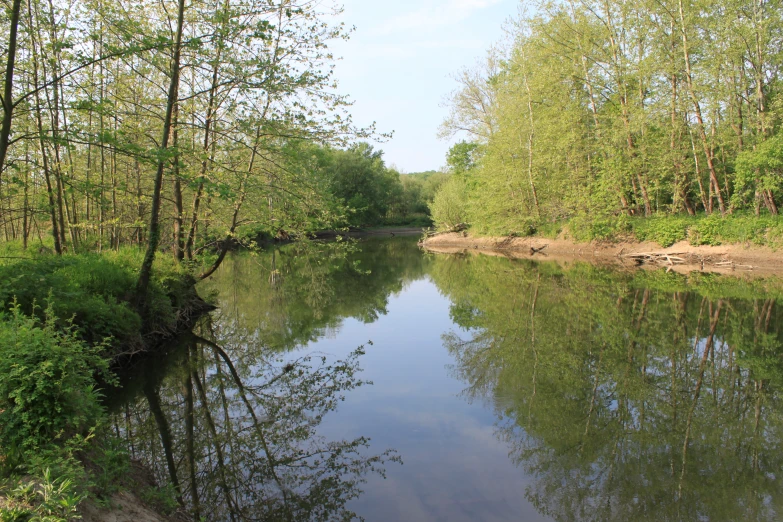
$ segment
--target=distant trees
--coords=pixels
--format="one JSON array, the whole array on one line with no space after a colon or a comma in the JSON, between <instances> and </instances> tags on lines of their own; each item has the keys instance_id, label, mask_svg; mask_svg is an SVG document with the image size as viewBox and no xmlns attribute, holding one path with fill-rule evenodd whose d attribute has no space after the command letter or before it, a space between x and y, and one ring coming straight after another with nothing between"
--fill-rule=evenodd
<instances>
[{"instance_id":1,"label":"distant trees","mask_svg":"<svg viewBox=\"0 0 783 522\"><path fill-rule=\"evenodd\" d=\"M467 204L473 225L490 232L514 232L526 220L549 221L580 215L590 217L679 213L752 211L776 214L782 201L781 188L783 151L776 144L780 129L783 10L779 0L756 0L745 2L687 0L606 2L590 0L566 0L540 5L535 16L520 17L505 50L493 49L478 67L458 74L459 89L451 97L452 114L443 124L443 134L467 133L482 155L472 170Z\"/></svg>"},{"instance_id":2,"label":"distant trees","mask_svg":"<svg viewBox=\"0 0 783 522\"><path fill-rule=\"evenodd\" d=\"M370 144L361 142L343 150L313 145L308 153L311 159L310 168L321 181L337 208L344 213L340 224L357 227L382 225L425 224L429 222L429 203L440 185L448 178L447 174L434 171L410 174L401 174L384 163L382 151L374 149Z\"/></svg>"}]
</instances>

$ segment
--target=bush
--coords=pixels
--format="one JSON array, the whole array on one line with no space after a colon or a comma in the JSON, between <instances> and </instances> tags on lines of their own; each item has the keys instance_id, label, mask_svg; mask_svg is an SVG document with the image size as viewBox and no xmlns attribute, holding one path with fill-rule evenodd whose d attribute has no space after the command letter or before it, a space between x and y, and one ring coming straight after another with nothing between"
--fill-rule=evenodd
<instances>
[{"instance_id":1,"label":"bush","mask_svg":"<svg viewBox=\"0 0 783 522\"><path fill-rule=\"evenodd\" d=\"M94 378L95 372L105 372L109 365L99 354L101 346L91 347L80 340L72 327L63 329L56 326L51 307L46 310L44 321L23 315L18 305L14 305L9 313L0 315L0 416L0 444L5 448L17 448L25 450L48 444L52 441L85 434L96 424L102 413Z\"/></svg>"},{"instance_id":2,"label":"bush","mask_svg":"<svg viewBox=\"0 0 783 522\"><path fill-rule=\"evenodd\" d=\"M678 216L653 216L655 217L635 218L631 220L631 224L634 235L639 241L653 241L664 247L668 247L675 243L686 239L687 236L688 224L694 220L684 217Z\"/></svg>"},{"instance_id":3,"label":"bush","mask_svg":"<svg viewBox=\"0 0 783 522\"><path fill-rule=\"evenodd\" d=\"M569 230L573 238L579 241L587 241L596 240L603 241L616 240L618 236L629 232L631 229L627 216L589 216L582 215L572 218L569 222Z\"/></svg>"},{"instance_id":4,"label":"bush","mask_svg":"<svg viewBox=\"0 0 783 522\"><path fill-rule=\"evenodd\" d=\"M449 229L460 223L464 223L468 221L468 216L467 193L465 183L459 176L452 176L449 180L445 182L435 196L433 201L430 205L430 209L433 221L438 229Z\"/></svg>"}]
</instances>

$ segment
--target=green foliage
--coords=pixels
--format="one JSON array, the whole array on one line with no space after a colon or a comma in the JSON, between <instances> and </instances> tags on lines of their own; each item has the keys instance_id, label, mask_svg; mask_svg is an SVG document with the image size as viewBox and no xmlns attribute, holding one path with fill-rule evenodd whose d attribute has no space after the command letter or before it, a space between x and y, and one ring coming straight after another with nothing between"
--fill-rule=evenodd
<instances>
[{"instance_id":1,"label":"green foliage","mask_svg":"<svg viewBox=\"0 0 783 522\"><path fill-rule=\"evenodd\" d=\"M413 215L402 217L393 217L384 219L382 222L383 223L381 228L386 227L402 227L423 228L432 226L433 222L431 217L425 214L419 214L417 215Z\"/></svg>"},{"instance_id":2,"label":"green foliage","mask_svg":"<svg viewBox=\"0 0 783 522\"><path fill-rule=\"evenodd\" d=\"M687 239L687 234L688 226L693 220L685 217L673 216L656 216L649 218L635 218L630 221L634 235L639 241L653 241L664 247L667 247L675 243Z\"/></svg>"},{"instance_id":3,"label":"green foliage","mask_svg":"<svg viewBox=\"0 0 783 522\"><path fill-rule=\"evenodd\" d=\"M43 320L43 309L34 305L48 301L54 316L58 317L62 326L72 325L81 337L91 343L100 343L107 337L115 338L115 347L137 343L142 327L142 320L130 304L135 288L137 271L143 254L135 249L128 248L115 252L62 256L40 255L15 260L15 262L0 266L0 302L9 308L14 300L25 314L36 314ZM188 293L190 284L183 269L167 256L160 256L155 265L155 274L149 294L149 306L155 324L168 325L174 321L176 308Z\"/></svg>"},{"instance_id":4,"label":"green foliage","mask_svg":"<svg viewBox=\"0 0 783 522\"><path fill-rule=\"evenodd\" d=\"M101 418L102 409L99 404L99 394L95 387L94 373L107 371L108 362L99 355L102 346L91 347L80 340L74 328L57 326L51 305L46 309L44 321L23 315L19 306L14 304L9 313L0 315L0 424L0 443L1 447L27 450L46 445L57 439L67 440L74 436L86 434Z\"/></svg>"},{"instance_id":5,"label":"green foliage","mask_svg":"<svg viewBox=\"0 0 783 522\"><path fill-rule=\"evenodd\" d=\"M325 225L335 227L371 227L384 225L427 226L431 224L428 218L429 210L428 205L440 185L447 179L448 175L436 172L401 174L385 165L382 152L365 143L357 143L344 150L314 145L300 146L292 149L303 163L315 172L325 194L333 205L334 221Z\"/></svg>"},{"instance_id":6,"label":"green foliage","mask_svg":"<svg viewBox=\"0 0 783 522\"><path fill-rule=\"evenodd\" d=\"M783 134L779 134L762 142L753 150L746 150L738 155L735 166L736 171L735 190L731 203L736 207L747 207L754 203L754 190L759 189L777 192L783 187Z\"/></svg>"},{"instance_id":7,"label":"green foliage","mask_svg":"<svg viewBox=\"0 0 783 522\"><path fill-rule=\"evenodd\" d=\"M558 222L546 222L538 225L536 232L536 236L537 235L544 238L555 239L562 233L563 229L563 224Z\"/></svg>"},{"instance_id":8,"label":"green foliage","mask_svg":"<svg viewBox=\"0 0 783 522\"><path fill-rule=\"evenodd\" d=\"M650 217L628 217L624 215L595 217L580 214L568 220L542 223L538 223L531 218L521 218L514 223L516 229L501 228L497 229L496 235L532 235L552 239L563 236L579 242L636 240L654 242L663 247L667 247L685 239L693 245L751 244L776 248L783 247L783 217L764 215L759 217L752 215L739 213L722 217L717 214L707 216L667 215L658 215ZM485 222L483 227L477 227L479 232L488 229Z\"/></svg>"},{"instance_id":9,"label":"green foliage","mask_svg":"<svg viewBox=\"0 0 783 522\"><path fill-rule=\"evenodd\" d=\"M87 497L88 475L78 457L92 446L96 427L105 421L106 415L96 383L96 376L100 375L106 382L114 382L108 372L108 360L100 354L106 349L102 344L91 346L81 339L74 326L66 325L56 319L51 304L43 313L44 319L24 315L19 305L15 303L9 311L0 313L0 458L4 463L3 474L9 477L0 489L0 499L5 498L5 506L0 506L0 520L33 520L60 521L71 520L76 514L77 505ZM109 453L98 450L97 454L109 457ZM98 473L99 479L109 475Z\"/></svg>"},{"instance_id":10,"label":"green foliage","mask_svg":"<svg viewBox=\"0 0 783 522\"><path fill-rule=\"evenodd\" d=\"M139 493L140 499L147 504L154 506L162 512L167 515L173 514L179 506L176 497L176 492L170 483L163 487L149 487L142 489Z\"/></svg>"},{"instance_id":11,"label":"green foliage","mask_svg":"<svg viewBox=\"0 0 783 522\"><path fill-rule=\"evenodd\" d=\"M439 189L449 178L451 174L434 171L428 171L420 173L401 174L400 178L403 188L403 208L404 212L412 216L423 215L429 218L430 211L429 206ZM431 223L423 226L429 226Z\"/></svg>"},{"instance_id":12,"label":"green foliage","mask_svg":"<svg viewBox=\"0 0 783 522\"><path fill-rule=\"evenodd\" d=\"M121 487L120 485L126 483L126 478L130 470L130 457L125 441L118 438L113 434L107 434L104 429L99 445L93 447L89 457L90 478L92 488L102 497L106 497L118 491Z\"/></svg>"},{"instance_id":13,"label":"green foliage","mask_svg":"<svg viewBox=\"0 0 783 522\"><path fill-rule=\"evenodd\" d=\"M450 148L447 154L446 162L451 172L457 175L464 174L476 168L481 150L479 145L474 142L461 141Z\"/></svg>"},{"instance_id":14,"label":"green foliage","mask_svg":"<svg viewBox=\"0 0 783 522\"><path fill-rule=\"evenodd\" d=\"M469 214L467 202L467 186L465 180L459 176L453 176L441 186L430 206L432 218L437 228L442 229L447 229L461 223L465 223L469 221Z\"/></svg>"},{"instance_id":15,"label":"green foliage","mask_svg":"<svg viewBox=\"0 0 783 522\"><path fill-rule=\"evenodd\" d=\"M77 487L73 480L67 477L54 477L51 470L47 468L43 472L40 481L29 481L17 483L6 492L0 486L0 494L6 497L6 506L0 506L0 521L5 522L37 521L44 522L67 522L79 518L77 505L85 498L85 494L77 492Z\"/></svg>"},{"instance_id":16,"label":"green foliage","mask_svg":"<svg viewBox=\"0 0 783 522\"><path fill-rule=\"evenodd\" d=\"M750 215L738 215L724 218L714 215L698 220L688 228L688 240L695 245L703 244L710 245L715 245L735 243L747 243L777 247L783 246L783 219L777 216L766 216L758 217Z\"/></svg>"},{"instance_id":17,"label":"green foliage","mask_svg":"<svg viewBox=\"0 0 783 522\"><path fill-rule=\"evenodd\" d=\"M688 229L688 238L690 243L694 245L711 245L713 246L721 244L721 239L722 221L719 216L710 216Z\"/></svg>"},{"instance_id":18,"label":"green foliage","mask_svg":"<svg viewBox=\"0 0 783 522\"><path fill-rule=\"evenodd\" d=\"M470 140L453 145L445 160L456 176L468 172L470 180L464 198L474 233L504 235L526 228L528 222L571 222L574 238L607 240L629 231L620 218L721 214L752 212L775 216L783 203L783 97L780 89L783 60L775 35L783 31L783 12L778 8L749 13L740 2L643 3L621 0L617 2L546 2L514 22L504 45L493 48L479 64L456 75L459 86L450 99L451 113L442 126L444 136L468 135ZM666 245L684 239L685 226L660 221L634 227L640 236ZM731 235L725 227L699 221L692 230L693 243L718 244ZM742 60L753 64L752 72L735 68ZM688 45L672 41L673 33L681 35Z\"/></svg>"},{"instance_id":19,"label":"green foliage","mask_svg":"<svg viewBox=\"0 0 783 522\"><path fill-rule=\"evenodd\" d=\"M624 216L612 216L592 217L584 215L579 215L569 220L567 228L571 236L578 241L611 241L616 240L629 232L630 226L628 219Z\"/></svg>"},{"instance_id":20,"label":"green foliage","mask_svg":"<svg viewBox=\"0 0 783 522\"><path fill-rule=\"evenodd\" d=\"M29 520L64 521L73 519L78 505L91 494L105 496L114 493L126 480L129 458L123 444L105 431L107 414L97 379L109 385L116 385L116 379L110 372L104 344L91 345L83 340L73 325L57 320L50 305L42 314L44 319L23 314L19 305L15 304L6 312L0 313L0 478L6 477L0 485L0 520Z\"/></svg>"},{"instance_id":21,"label":"green foliage","mask_svg":"<svg viewBox=\"0 0 783 522\"><path fill-rule=\"evenodd\" d=\"M382 158L382 151L375 151L368 143L359 143L346 150L337 150L324 148L315 150L319 160L319 169L322 176L326 178L330 193L345 206L347 212L346 225L355 226L369 226L379 224L390 211L395 201L400 198L403 190L397 173L387 169Z\"/></svg>"}]
</instances>

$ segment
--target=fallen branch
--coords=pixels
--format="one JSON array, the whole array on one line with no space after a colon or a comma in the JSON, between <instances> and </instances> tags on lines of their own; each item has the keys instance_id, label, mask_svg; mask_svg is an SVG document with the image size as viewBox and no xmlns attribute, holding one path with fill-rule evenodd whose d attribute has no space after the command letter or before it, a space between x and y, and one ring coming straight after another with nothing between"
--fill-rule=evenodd
<instances>
[{"instance_id":1,"label":"fallen branch","mask_svg":"<svg viewBox=\"0 0 783 522\"><path fill-rule=\"evenodd\" d=\"M633 261L638 265L649 264L663 265L668 267L668 271L675 265L690 263L699 264L703 270L706 264L718 268L729 268L733 269L738 268L749 270L755 269L752 265L744 265L738 264L733 261L724 259L720 261L715 260L709 256L704 256L694 253L683 253L679 252L675 253L659 252L644 252L640 253L630 253L618 256L622 259L629 259Z\"/></svg>"}]
</instances>

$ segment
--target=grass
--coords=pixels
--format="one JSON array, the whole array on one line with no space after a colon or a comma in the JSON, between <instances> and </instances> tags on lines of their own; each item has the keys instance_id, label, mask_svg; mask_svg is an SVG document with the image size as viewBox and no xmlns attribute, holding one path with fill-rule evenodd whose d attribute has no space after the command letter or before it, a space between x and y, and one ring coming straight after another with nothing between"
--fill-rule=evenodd
<instances>
[{"instance_id":1,"label":"grass","mask_svg":"<svg viewBox=\"0 0 783 522\"><path fill-rule=\"evenodd\" d=\"M0 309L8 309L16 302L25 314L42 316L42 310L49 306L62 325L68 322L73 324L82 339L90 343L100 343L111 337L116 348L139 343L143 325L142 319L131 304L134 293L138 270L143 256L141 251L131 248L105 252L101 254L91 253L59 256L21 251L5 244L0 269ZM154 318L154 324L146 325L152 328L169 327L176 321L176 309L181 305L190 288L186 272L170 257L160 255L156 260L149 302L150 317Z\"/></svg>"}]
</instances>

